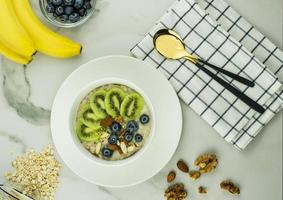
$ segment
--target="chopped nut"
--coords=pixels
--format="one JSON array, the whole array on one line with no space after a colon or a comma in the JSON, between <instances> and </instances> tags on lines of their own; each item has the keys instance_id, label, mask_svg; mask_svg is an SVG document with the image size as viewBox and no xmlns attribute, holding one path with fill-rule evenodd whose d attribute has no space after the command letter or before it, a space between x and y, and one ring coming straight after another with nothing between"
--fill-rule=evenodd
<instances>
[{"instance_id":1,"label":"chopped nut","mask_svg":"<svg viewBox=\"0 0 283 200\"><path fill-rule=\"evenodd\" d=\"M194 180L198 179L201 175L202 174L198 171L189 171L189 176Z\"/></svg>"},{"instance_id":2,"label":"chopped nut","mask_svg":"<svg viewBox=\"0 0 283 200\"><path fill-rule=\"evenodd\" d=\"M115 119L115 121L121 124L125 121L124 120L122 116L116 116Z\"/></svg>"},{"instance_id":3,"label":"chopped nut","mask_svg":"<svg viewBox=\"0 0 283 200\"><path fill-rule=\"evenodd\" d=\"M215 169L218 163L218 160L215 154L205 154L198 156L194 163L194 164L200 168L199 171L201 174L210 172Z\"/></svg>"},{"instance_id":4,"label":"chopped nut","mask_svg":"<svg viewBox=\"0 0 283 200\"><path fill-rule=\"evenodd\" d=\"M201 187L198 187L198 192L202 194L206 194L207 192L206 188L202 187L204 186L199 186Z\"/></svg>"},{"instance_id":5,"label":"chopped nut","mask_svg":"<svg viewBox=\"0 0 283 200\"><path fill-rule=\"evenodd\" d=\"M226 190L232 194L240 194L240 190L239 187L236 186L233 182L229 180L224 180L226 181L222 181L220 184L221 189L222 189Z\"/></svg>"},{"instance_id":6,"label":"chopped nut","mask_svg":"<svg viewBox=\"0 0 283 200\"><path fill-rule=\"evenodd\" d=\"M167 176L167 181L168 183L172 182L175 178L176 177L176 173L174 171L170 171L168 175Z\"/></svg>"},{"instance_id":7,"label":"chopped nut","mask_svg":"<svg viewBox=\"0 0 283 200\"><path fill-rule=\"evenodd\" d=\"M125 154L129 151L127 151L127 147L125 143L123 142L121 142L120 147L123 153Z\"/></svg>"},{"instance_id":8,"label":"chopped nut","mask_svg":"<svg viewBox=\"0 0 283 200\"><path fill-rule=\"evenodd\" d=\"M110 126L113 122L113 119L111 117L107 117L105 118L100 121L100 125L104 128L106 128Z\"/></svg>"},{"instance_id":9,"label":"chopped nut","mask_svg":"<svg viewBox=\"0 0 283 200\"><path fill-rule=\"evenodd\" d=\"M185 189L184 190L184 185L180 183L176 183L178 184L175 184L169 187L165 190L164 196L167 197L167 200L182 200L186 198L187 197L187 193Z\"/></svg>"},{"instance_id":10,"label":"chopped nut","mask_svg":"<svg viewBox=\"0 0 283 200\"><path fill-rule=\"evenodd\" d=\"M95 147L95 153L98 155L100 151L102 144L103 143L97 143Z\"/></svg>"},{"instance_id":11,"label":"chopped nut","mask_svg":"<svg viewBox=\"0 0 283 200\"><path fill-rule=\"evenodd\" d=\"M189 169L187 165L183 160L179 160L177 163L177 165L178 169L185 173L186 173L190 170Z\"/></svg>"},{"instance_id":12,"label":"chopped nut","mask_svg":"<svg viewBox=\"0 0 283 200\"><path fill-rule=\"evenodd\" d=\"M132 145L127 148L128 152L130 152L134 151L135 147L136 146Z\"/></svg>"}]
</instances>

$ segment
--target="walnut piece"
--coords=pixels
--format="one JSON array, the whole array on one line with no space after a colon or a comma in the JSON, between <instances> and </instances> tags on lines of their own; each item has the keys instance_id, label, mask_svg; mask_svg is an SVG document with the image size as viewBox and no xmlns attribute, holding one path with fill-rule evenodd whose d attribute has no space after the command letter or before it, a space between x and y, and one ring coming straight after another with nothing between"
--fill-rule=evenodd
<instances>
[{"instance_id":1,"label":"walnut piece","mask_svg":"<svg viewBox=\"0 0 283 200\"><path fill-rule=\"evenodd\" d=\"M199 156L198 156L194 163L195 165L199 167L199 172L202 174L210 172L215 169L218 163L218 160L215 154L203 154Z\"/></svg>"},{"instance_id":2,"label":"walnut piece","mask_svg":"<svg viewBox=\"0 0 283 200\"><path fill-rule=\"evenodd\" d=\"M199 186L198 189L198 193L202 194L206 194L207 192L206 188L202 187L204 186Z\"/></svg>"},{"instance_id":3,"label":"walnut piece","mask_svg":"<svg viewBox=\"0 0 283 200\"><path fill-rule=\"evenodd\" d=\"M189 176L194 180L198 179L201 175L202 174L198 171L189 171Z\"/></svg>"},{"instance_id":4,"label":"walnut piece","mask_svg":"<svg viewBox=\"0 0 283 200\"><path fill-rule=\"evenodd\" d=\"M224 180L226 181L222 181L220 184L221 189L226 190L232 194L240 194L240 190L239 187L236 186L233 182L229 180Z\"/></svg>"},{"instance_id":5,"label":"walnut piece","mask_svg":"<svg viewBox=\"0 0 283 200\"><path fill-rule=\"evenodd\" d=\"M175 184L171 186L166 189L164 195L167 199L168 200L182 200L186 198L187 197L187 193L185 189L184 190L184 185L182 183L178 183L176 184Z\"/></svg>"}]
</instances>

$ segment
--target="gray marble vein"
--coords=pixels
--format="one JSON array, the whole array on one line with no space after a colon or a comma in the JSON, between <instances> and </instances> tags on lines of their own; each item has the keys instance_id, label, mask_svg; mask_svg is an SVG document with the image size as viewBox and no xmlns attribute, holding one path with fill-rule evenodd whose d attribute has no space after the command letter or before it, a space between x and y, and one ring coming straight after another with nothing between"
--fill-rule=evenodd
<instances>
[{"instance_id":1,"label":"gray marble vein","mask_svg":"<svg viewBox=\"0 0 283 200\"><path fill-rule=\"evenodd\" d=\"M10 142L11 140L11 142L16 144L20 146L21 148L20 152L22 153L26 152L27 148L26 144L21 140L23 139L21 139L15 135L12 135L4 132L0 132L0 137L7 137Z\"/></svg>"},{"instance_id":2,"label":"gray marble vein","mask_svg":"<svg viewBox=\"0 0 283 200\"><path fill-rule=\"evenodd\" d=\"M41 125L49 123L50 114L50 110L35 105L29 100L31 93L31 87L26 75L26 68L22 66L9 61L5 59L2 59L3 83L3 89L4 95L9 105L14 108L20 117L33 124L37 125Z\"/></svg>"}]
</instances>

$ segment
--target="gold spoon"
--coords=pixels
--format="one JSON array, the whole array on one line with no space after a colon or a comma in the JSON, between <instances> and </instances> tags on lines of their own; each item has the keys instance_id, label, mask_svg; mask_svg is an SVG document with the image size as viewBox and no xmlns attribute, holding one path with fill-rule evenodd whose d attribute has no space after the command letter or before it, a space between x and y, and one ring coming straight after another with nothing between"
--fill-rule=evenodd
<instances>
[{"instance_id":1,"label":"gold spoon","mask_svg":"<svg viewBox=\"0 0 283 200\"><path fill-rule=\"evenodd\" d=\"M193 55L186 51L184 43L181 37L175 31L167 29L161 29L154 35L153 40L154 46L157 51L166 58L175 60L183 58L188 60L195 64L196 66L210 76L216 81L253 109L262 114L265 110L263 107L239 90L231 85L231 84L222 79L203 66L204 64L215 70L220 72L250 87L254 86L253 82L245 78L218 67L199 58Z\"/></svg>"}]
</instances>

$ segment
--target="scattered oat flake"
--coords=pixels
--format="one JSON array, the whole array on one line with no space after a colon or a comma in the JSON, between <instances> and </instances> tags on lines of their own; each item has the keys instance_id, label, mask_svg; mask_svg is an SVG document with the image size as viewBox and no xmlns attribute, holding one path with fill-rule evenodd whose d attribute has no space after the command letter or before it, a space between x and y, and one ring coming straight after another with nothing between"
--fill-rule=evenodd
<instances>
[{"instance_id":1,"label":"scattered oat flake","mask_svg":"<svg viewBox=\"0 0 283 200\"><path fill-rule=\"evenodd\" d=\"M37 152L34 150L27 151L25 154L19 156L12 162L12 166L15 171L6 173L5 176L9 184L21 191L25 194L36 199L40 199L53 200L56 191L59 184L59 173L61 166L59 162L55 159L53 147L50 145L41 152Z\"/></svg>"}]
</instances>

